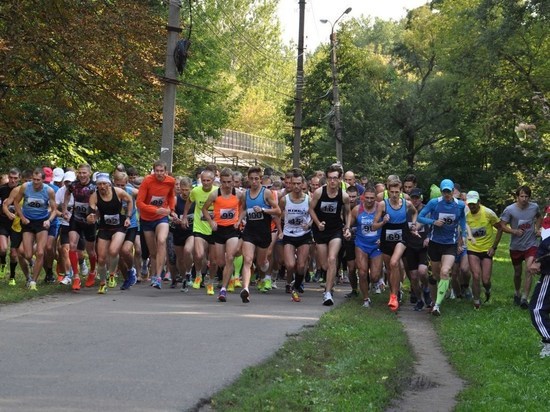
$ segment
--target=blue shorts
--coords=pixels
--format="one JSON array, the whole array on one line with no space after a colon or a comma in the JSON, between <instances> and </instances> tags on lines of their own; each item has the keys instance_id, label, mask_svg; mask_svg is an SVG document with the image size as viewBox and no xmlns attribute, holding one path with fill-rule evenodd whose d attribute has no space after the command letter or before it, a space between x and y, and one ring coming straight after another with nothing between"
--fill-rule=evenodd
<instances>
[{"instance_id":1,"label":"blue shorts","mask_svg":"<svg viewBox=\"0 0 550 412\"><path fill-rule=\"evenodd\" d=\"M465 256L467 255L467 250L464 246L463 249L461 253L457 255L455 259L455 263L460 263L461 259Z\"/></svg>"},{"instance_id":2,"label":"blue shorts","mask_svg":"<svg viewBox=\"0 0 550 412\"><path fill-rule=\"evenodd\" d=\"M157 226L160 224L164 223L169 224L169 220L167 216L165 216L157 220L151 221L146 221L142 219L140 219L140 228L142 232L151 231L155 231Z\"/></svg>"},{"instance_id":3,"label":"blue shorts","mask_svg":"<svg viewBox=\"0 0 550 412\"><path fill-rule=\"evenodd\" d=\"M362 243L357 243L356 242L355 247L359 249L364 253L371 259L375 258L381 255L383 253L380 249L377 244L370 245Z\"/></svg>"},{"instance_id":4,"label":"blue shorts","mask_svg":"<svg viewBox=\"0 0 550 412\"><path fill-rule=\"evenodd\" d=\"M48 236L53 236L51 237L57 238L59 233L60 225L60 223L58 219L56 219L53 224L52 222L48 231Z\"/></svg>"}]
</instances>

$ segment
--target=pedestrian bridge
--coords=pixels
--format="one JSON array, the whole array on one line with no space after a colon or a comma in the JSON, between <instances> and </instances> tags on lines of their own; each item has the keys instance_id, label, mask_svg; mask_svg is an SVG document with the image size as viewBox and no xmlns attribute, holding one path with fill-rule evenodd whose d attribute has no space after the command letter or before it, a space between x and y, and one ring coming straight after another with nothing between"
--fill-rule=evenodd
<instances>
[{"instance_id":1,"label":"pedestrian bridge","mask_svg":"<svg viewBox=\"0 0 550 412\"><path fill-rule=\"evenodd\" d=\"M235 167L249 167L255 165L259 165L264 167L269 166L279 169L287 162L288 156L288 150L284 142L247 133L223 128L220 140L208 137L202 151L196 153L196 160L201 163L211 163Z\"/></svg>"}]
</instances>

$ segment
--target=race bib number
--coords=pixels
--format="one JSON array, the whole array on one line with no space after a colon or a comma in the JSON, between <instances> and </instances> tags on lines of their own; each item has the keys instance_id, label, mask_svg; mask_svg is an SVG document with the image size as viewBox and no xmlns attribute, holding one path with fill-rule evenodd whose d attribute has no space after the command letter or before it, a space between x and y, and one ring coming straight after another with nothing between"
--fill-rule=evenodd
<instances>
[{"instance_id":1,"label":"race bib number","mask_svg":"<svg viewBox=\"0 0 550 412\"><path fill-rule=\"evenodd\" d=\"M160 196L152 196L150 202L151 205L155 206L160 207L164 204L165 198L166 197Z\"/></svg>"},{"instance_id":2,"label":"race bib number","mask_svg":"<svg viewBox=\"0 0 550 412\"><path fill-rule=\"evenodd\" d=\"M74 207L74 212L75 218L79 218L82 219L86 217L89 205L89 203L85 203L77 202L75 200Z\"/></svg>"},{"instance_id":3,"label":"race bib number","mask_svg":"<svg viewBox=\"0 0 550 412\"><path fill-rule=\"evenodd\" d=\"M294 217L296 218L289 219L288 222L289 225L297 226L301 226L304 222L304 219L301 217Z\"/></svg>"},{"instance_id":4,"label":"race bib number","mask_svg":"<svg viewBox=\"0 0 550 412\"><path fill-rule=\"evenodd\" d=\"M254 209L255 208L248 208L247 211L247 219L251 221L255 221L262 220L264 217L263 211L256 212Z\"/></svg>"},{"instance_id":5,"label":"race bib number","mask_svg":"<svg viewBox=\"0 0 550 412\"><path fill-rule=\"evenodd\" d=\"M336 202L327 202L323 201L322 203L321 201L320 209L322 212L331 214L335 214L337 213L337 209L338 203Z\"/></svg>"},{"instance_id":6,"label":"race bib number","mask_svg":"<svg viewBox=\"0 0 550 412\"><path fill-rule=\"evenodd\" d=\"M528 220L519 220L517 229L520 229L526 231L532 228L532 221Z\"/></svg>"},{"instance_id":7,"label":"race bib number","mask_svg":"<svg viewBox=\"0 0 550 412\"><path fill-rule=\"evenodd\" d=\"M483 237L487 235L487 231L485 227L481 227L479 228L473 228L471 229L472 233L472 235L474 238L478 238Z\"/></svg>"},{"instance_id":8,"label":"race bib number","mask_svg":"<svg viewBox=\"0 0 550 412\"><path fill-rule=\"evenodd\" d=\"M393 242L398 242L402 240L403 238L402 229L395 229L391 230L386 230L386 234L385 237L386 241Z\"/></svg>"},{"instance_id":9,"label":"race bib number","mask_svg":"<svg viewBox=\"0 0 550 412\"><path fill-rule=\"evenodd\" d=\"M27 206L33 208L43 208L45 207L45 203L43 199L39 198L33 198L29 197L27 201Z\"/></svg>"},{"instance_id":10,"label":"race bib number","mask_svg":"<svg viewBox=\"0 0 550 412\"><path fill-rule=\"evenodd\" d=\"M231 220L235 218L236 216L236 210L234 209L220 209L220 218L223 220Z\"/></svg>"},{"instance_id":11,"label":"race bib number","mask_svg":"<svg viewBox=\"0 0 550 412\"><path fill-rule=\"evenodd\" d=\"M455 223L456 219L456 215L454 214L443 213L439 213L439 220L441 220L443 221L445 225L452 225Z\"/></svg>"},{"instance_id":12,"label":"race bib number","mask_svg":"<svg viewBox=\"0 0 550 412\"><path fill-rule=\"evenodd\" d=\"M105 224L108 225L114 225L112 226L120 225L120 215L118 214L114 214L116 215L104 215L103 218Z\"/></svg>"}]
</instances>

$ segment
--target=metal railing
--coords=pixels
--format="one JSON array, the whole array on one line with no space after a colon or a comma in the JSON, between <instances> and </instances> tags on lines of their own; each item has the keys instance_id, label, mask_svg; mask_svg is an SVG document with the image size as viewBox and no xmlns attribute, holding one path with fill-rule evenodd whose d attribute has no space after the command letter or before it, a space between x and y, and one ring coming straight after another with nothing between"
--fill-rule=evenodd
<instances>
[{"instance_id":1,"label":"metal railing","mask_svg":"<svg viewBox=\"0 0 550 412\"><path fill-rule=\"evenodd\" d=\"M252 154L281 159L285 156L285 151L286 147L284 142L228 129L223 129L221 140L209 139L212 144L218 148L246 152Z\"/></svg>"}]
</instances>

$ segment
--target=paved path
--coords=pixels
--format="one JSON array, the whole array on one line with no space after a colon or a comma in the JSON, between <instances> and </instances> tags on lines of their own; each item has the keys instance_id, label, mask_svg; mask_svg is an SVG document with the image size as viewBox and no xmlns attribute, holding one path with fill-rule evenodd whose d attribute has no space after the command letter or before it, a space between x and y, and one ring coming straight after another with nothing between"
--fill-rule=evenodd
<instances>
[{"instance_id":1,"label":"paved path","mask_svg":"<svg viewBox=\"0 0 550 412\"><path fill-rule=\"evenodd\" d=\"M19 411L163 411L184 411L194 407L201 398L207 398L237 378L242 369L266 359L285 341L287 334L296 333L305 325L315 323L328 308L321 305L322 295L319 288L306 290L301 303L290 302L290 296L281 289L260 295L253 289L250 304L244 305L237 294L229 294L226 304L218 303L214 297L205 295L204 289L182 293L177 289L156 290L146 285L135 285L131 291L110 290L107 295L96 295L96 288L83 290L78 294L62 294L13 305L0 307L0 410ZM336 292L336 301L343 301L343 292Z\"/></svg>"}]
</instances>

